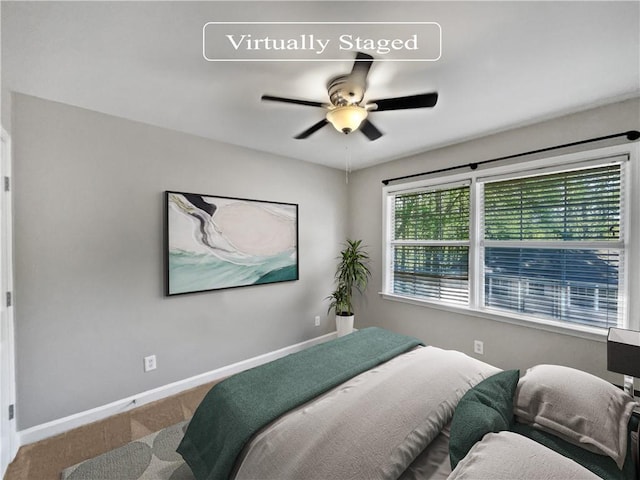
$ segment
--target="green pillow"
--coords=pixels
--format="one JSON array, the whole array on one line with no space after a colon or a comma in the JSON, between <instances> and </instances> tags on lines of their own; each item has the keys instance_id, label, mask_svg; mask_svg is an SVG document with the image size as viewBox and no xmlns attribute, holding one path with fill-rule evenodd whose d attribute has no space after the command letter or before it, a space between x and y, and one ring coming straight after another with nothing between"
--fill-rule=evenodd
<instances>
[{"instance_id":1,"label":"green pillow","mask_svg":"<svg viewBox=\"0 0 640 480\"><path fill-rule=\"evenodd\" d=\"M507 370L494 375L482 381L464 394L457 406L452 419L450 430L450 459L453 470L460 460L464 457L474 444L482 439L487 432L498 432L510 429L513 423L513 401L519 378L519 370Z\"/></svg>"}]
</instances>

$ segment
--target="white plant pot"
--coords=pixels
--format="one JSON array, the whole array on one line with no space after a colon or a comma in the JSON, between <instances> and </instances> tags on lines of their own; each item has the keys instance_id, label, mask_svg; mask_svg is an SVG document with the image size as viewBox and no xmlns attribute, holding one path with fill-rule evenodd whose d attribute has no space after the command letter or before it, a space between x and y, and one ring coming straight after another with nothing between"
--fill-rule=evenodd
<instances>
[{"instance_id":1,"label":"white plant pot","mask_svg":"<svg viewBox=\"0 0 640 480\"><path fill-rule=\"evenodd\" d=\"M354 315L346 316L336 315L336 322L337 336L340 337L352 333L353 329L354 321Z\"/></svg>"}]
</instances>

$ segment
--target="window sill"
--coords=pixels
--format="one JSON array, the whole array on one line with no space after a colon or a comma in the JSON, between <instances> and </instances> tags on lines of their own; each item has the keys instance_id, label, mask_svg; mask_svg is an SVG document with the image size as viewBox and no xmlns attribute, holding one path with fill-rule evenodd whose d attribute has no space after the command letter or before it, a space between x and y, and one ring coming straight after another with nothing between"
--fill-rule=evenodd
<instances>
[{"instance_id":1,"label":"window sill","mask_svg":"<svg viewBox=\"0 0 640 480\"><path fill-rule=\"evenodd\" d=\"M608 329L576 325L567 325L545 319L533 320L528 317L526 319L516 314L508 314L501 312L490 310L481 310L467 307L443 304L415 298L381 292L378 293L383 299L421 306L468 316L472 316L520 326L534 329L547 331L559 334L577 337L595 341L606 342Z\"/></svg>"}]
</instances>

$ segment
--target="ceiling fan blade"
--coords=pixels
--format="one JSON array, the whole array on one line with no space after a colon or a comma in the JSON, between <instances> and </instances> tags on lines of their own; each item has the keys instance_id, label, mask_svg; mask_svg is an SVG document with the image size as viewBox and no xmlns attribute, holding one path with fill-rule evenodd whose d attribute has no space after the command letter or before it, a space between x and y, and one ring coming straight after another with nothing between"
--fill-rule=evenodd
<instances>
[{"instance_id":1,"label":"ceiling fan blade","mask_svg":"<svg viewBox=\"0 0 640 480\"><path fill-rule=\"evenodd\" d=\"M367 138L372 141L376 140L383 135L367 118L361 123L360 129Z\"/></svg>"},{"instance_id":2,"label":"ceiling fan blade","mask_svg":"<svg viewBox=\"0 0 640 480\"><path fill-rule=\"evenodd\" d=\"M438 95L437 91L432 93L422 94L403 97L391 98L372 101L368 102L370 104L376 104L377 108L373 111L397 110L419 108L428 108L436 105L438 99Z\"/></svg>"},{"instance_id":3,"label":"ceiling fan blade","mask_svg":"<svg viewBox=\"0 0 640 480\"><path fill-rule=\"evenodd\" d=\"M351 77L358 80L364 87L366 83L366 79L374 59L372 56L361 52L357 52L356 58L354 62L350 76Z\"/></svg>"},{"instance_id":4,"label":"ceiling fan blade","mask_svg":"<svg viewBox=\"0 0 640 480\"><path fill-rule=\"evenodd\" d=\"M327 105L320 102L287 98L268 95L262 95L261 100L265 101L271 101L295 104L310 106L317 107L324 107Z\"/></svg>"},{"instance_id":5,"label":"ceiling fan blade","mask_svg":"<svg viewBox=\"0 0 640 480\"><path fill-rule=\"evenodd\" d=\"M322 119L322 120L311 126L311 127L294 137L296 139L304 139L308 137L315 132L326 125L329 122L325 119Z\"/></svg>"}]
</instances>

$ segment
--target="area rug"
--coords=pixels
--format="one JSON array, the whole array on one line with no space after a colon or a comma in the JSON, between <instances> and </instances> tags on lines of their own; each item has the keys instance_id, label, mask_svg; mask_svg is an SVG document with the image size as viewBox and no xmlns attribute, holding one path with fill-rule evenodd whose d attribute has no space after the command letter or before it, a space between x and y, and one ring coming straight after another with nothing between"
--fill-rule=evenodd
<instances>
[{"instance_id":1,"label":"area rug","mask_svg":"<svg viewBox=\"0 0 640 480\"><path fill-rule=\"evenodd\" d=\"M194 480L193 474L180 455L175 450L183 437L188 422L184 421L129 443L121 447L75 465L64 470L61 475L61 480Z\"/></svg>"}]
</instances>

